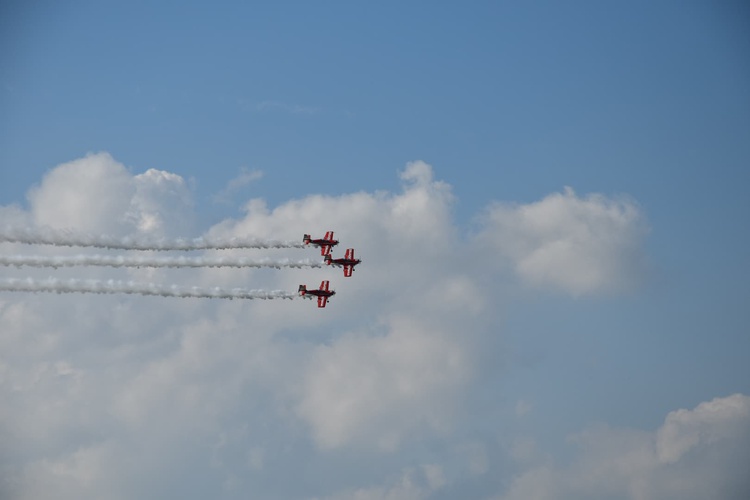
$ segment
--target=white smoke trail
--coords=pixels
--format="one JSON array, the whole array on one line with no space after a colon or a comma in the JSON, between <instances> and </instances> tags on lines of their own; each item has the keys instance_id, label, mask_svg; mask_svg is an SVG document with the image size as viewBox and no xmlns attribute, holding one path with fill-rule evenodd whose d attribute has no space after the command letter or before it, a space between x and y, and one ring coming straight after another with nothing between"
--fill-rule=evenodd
<instances>
[{"instance_id":1,"label":"white smoke trail","mask_svg":"<svg viewBox=\"0 0 750 500\"><path fill-rule=\"evenodd\" d=\"M77 234L67 230L15 228L7 227L0 230L0 242L9 242L29 244L38 244L70 247L74 246L103 248L119 250L154 250L159 251L180 250L184 251L195 250L256 248L257 249L284 248L305 248L304 243L291 241L263 240L252 238L228 238L160 239L144 237L128 237L118 238L106 235Z\"/></svg>"},{"instance_id":2,"label":"white smoke trail","mask_svg":"<svg viewBox=\"0 0 750 500\"><path fill-rule=\"evenodd\" d=\"M243 257L192 257L176 256L164 257L100 255L53 256L15 255L0 255L0 266L33 267L50 267L54 268L80 266L133 267L168 268L197 268L201 267L218 268L222 267L243 268L322 268L325 263L307 259L295 261L288 259L251 259Z\"/></svg>"},{"instance_id":3,"label":"white smoke trail","mask_svg":"<svg viewBox=\"0 0 750 500\"><path fill-rule=\"evenodd\" d=\"M252 290L240 288L226 289L217 287L207 288L172 285L167 286L151 283L140 283L129 281L103 280L86 280L74 279L62 280L51 278L42 280L9 278L0 280L0 291L17 292L89 293L106 294L135 294L153 296L188 298L216 298L239 299L293 299L298 295L281 290L268 291L264 290Z\"/></svg>"}]
</instances>

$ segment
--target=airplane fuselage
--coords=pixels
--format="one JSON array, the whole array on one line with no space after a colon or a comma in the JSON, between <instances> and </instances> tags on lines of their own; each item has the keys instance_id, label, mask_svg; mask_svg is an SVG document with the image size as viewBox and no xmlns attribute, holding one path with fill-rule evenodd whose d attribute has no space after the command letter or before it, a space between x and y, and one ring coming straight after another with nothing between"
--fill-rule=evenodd
<instances>
[{"instance_id":1,"label":"airplane fuselage","mask_svg":"<svg viewBox=\"0 0 750 500\"><path fill-rule=\"evenodd\" d=\"M307 290L306 285L299 285L299 295L304 298L312 299L313 296L317 297L317 303L319 308L324 308L326 305L329 297L333 296L336 292L332 290L329 290L329 281L322 281L319 289L315 289Z\"/></svg>"},{"instance_id":2,"label":"airplane fuselage","mask_svg":"<svg viewBox=\"0 0 750 500\"><path fill-rule=\"evenodd\" d=\"M327 231L324 238L316 239L312 239L308 233L303 236L303 242L305 245L310 244L316 247L321 248L321 255L329 255L332 247L338 245L339 241L334 239L334 233L331 231Z\"/></svg>"},{"instance_id":3,"label":"airplane fuselage","mask_svg":"<svg viewBox=\"0 0 750 500\"><path fill-rule=\"evenodd\" d=\"M306 296L325 297L329 297L333 296L337 292L333 291L321 290L311 289L313 290L305 290L302 294L303 297L312 298Z\"/></svg>"},{"instance_id":4,"label":"airplane fuselage","mask_svg":"<svg viewBox=\"0 0 750 500\"><path fill-rule=\"evenodd\" d=\"M330 259L329 265L333 265L338 267L343 266L354 266L360 263L362 261L359 259L352 259L341 258L337 259Z\"/></svg>"},{"instance_id":5,"label":"airplane fuselage","mask_svg":"<svg viewBox=\"0 0 750 500\"><path fill-rule=\"evenodd\" d=\"M344 258L333 259L330 255L326 255L325 260L326 264L331 265L335 267L343 267L344 271L344 276L349 277L351 276L355 266L362 262L361 260L355 258L355 253L353 248L351 248L346 250Z\"/></svg>"}]
</instances>

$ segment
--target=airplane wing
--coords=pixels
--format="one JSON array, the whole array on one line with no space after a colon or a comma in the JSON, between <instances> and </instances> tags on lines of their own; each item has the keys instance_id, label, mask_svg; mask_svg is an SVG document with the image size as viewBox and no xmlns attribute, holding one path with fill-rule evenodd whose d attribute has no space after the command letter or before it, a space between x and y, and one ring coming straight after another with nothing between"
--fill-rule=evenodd
<instances>
[{"instance_id":1,"label":"airplane wing","mask_svg":"<svg viewBox=\"0 0 750 500\"><path fill-rule=\"evenodd\" d=\"M354 249L352 248L348 249L347 249L345 253L345 259L348 259L353 260L354 258Z\"/></svg>"},{"instance_id":2,"label":"airplane wing","mask_svg":"<svg viewBox=\"0 0 750 500\"><path fill-rule=\"evenodd\" d=\"M321 248L321 255L326 255L330 254L332 247L331 243L327 245L322 245ZM334 242L334 232L332 231L327 231L324 236L323 240L329 242Z\"/></svg>"},{"instance_id":3,"label":"airplane wing","mask_svg":"<svg viewBox=\"0 0 750 500\"><path fill-rule=\"evenodd\" d=\"M350 277L352 276L353 266L349 265L345 265L344 268L344 277Z\"/></svg>"},{"instance_id":4,"label":"airplane wing","mask_svg":"<svg viewBox=\"0 0 750 500\"><path fill-rule=\"evenodd\" d=\"M318 303L318 307L320 308L324 308L326 305L328 297L324 296L319 296L317 301Z\"/></svg>"},{"instance_id":5,"label":"airplane wing","mask_svg":"<svg viewBox=\"0 0 750 500\"><path fill-rule=\"evenodd\" d=\"M319 290L324 291L328 291L329 289L329 281L327 280L322 280L321 283Z\"/></svg>"}]
</instances>

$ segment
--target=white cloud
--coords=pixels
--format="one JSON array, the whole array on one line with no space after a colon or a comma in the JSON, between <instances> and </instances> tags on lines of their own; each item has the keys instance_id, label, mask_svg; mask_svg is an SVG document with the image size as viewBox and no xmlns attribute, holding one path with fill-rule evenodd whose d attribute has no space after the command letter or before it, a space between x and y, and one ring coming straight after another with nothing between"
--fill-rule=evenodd
<instances>
[{"instance_id":1,"label":"white cloud","mask_svg":"<svg viewBox=\"0 0 750 500\"><path fill-rule=\"evenodd\" d=\"M559 465L545 455L534 463L529 464L529 453L521 453L524 469L513 481L505 493L497 498L505 500L526 499L581 499L622 498L636 500L700 499L713 498L736 500L747 498L750 494L750 480L747 475L747 465L750 461L750 397L739 394L702 403L692 410L681 409L668 414L662 426L654 432L612 428L605 426L595 427L571 437L571 442L578 446L579 453L575 460L566 465Z\"/></svg>"},{"instance_id":2,"label":"white cloud","mask_svg":"<svg viewBox=\"0 0 750 500\"><path fill-rule=\"evenodd\" d=\"M131 178L136 191L130 201L130 206L126 214L128 220L133 222L138 231L163 236L182 236L192 234L194 218L192 214L193 206L192 195L183 178L176 174L154 169L150 169Z\"/></svg>"},{"instance_id":3,"label":"white cloud","mask_svg":"<svg viewBox=\"0 0 750 500\"><path fill-rule=\"evenodd\" d=\"M117 162L108 153L97 153L60 165L46 174L40 186L30 190L28 197L37 226L47 226L57 229L75 228L83 231L96 232L106 232L120 234L125 231L128 225L124 219L135 191L131 175L125 167Z\"/></svg>"},{"instance_id":4,"label":"white cloud","mask_svg":"<svg viewBox=\"0 0 750 500\"><path fill-rule=\"evenodd\" d=\"M316 348L305 378L304 395L299 407L300 415L312 424L316 442L325 449L352 443L371 444L381 449L394 451L405 433L427 428L438 431L448 428L457 391L467 382L470 374L470 362L462 344L450 338L452 332L441 332L411 318L398 317L391 320L385 327L387 334L383 336L349 336L339 339L330 346L321 346Z\"/></svg>"},{"instance_id":5,"label":"white cloud","mask_svg":"<svg viewBox=\"0 0 750 500\"><path fill-rule=\"evenodd\" d=\"M736 394L726 398L717 398L709 402L702 403L693 410L678 410L670 413L667 417L664 424L657 434L657 452L660 462L667 463L673 463L678 461L696 447L704 446L732 438L743 433L750 424L750 398Z\"/></svg>"},{"instance_id":6,"label":"white cloud","mask_svg":"<svg viewBox=\"0 0 750 500\"><path fill-rule=\"evenodd\" d=\"M531 286L541 288L551 287L576 295L590 294L601 291L616 291L631 287L643 271L642 240L646 232L644 217L637 205L627 198L613 199L597 194L580 198L569 187L564 192L552 194L537 202L525 205L493 204L485 214L484 227L478 238L488 251L496 252L509 261L513 269L523 281Z\"/></svg>"},{"instance_id":7,"label":"white cloud","mask_svg":"<svg viewBox=\"0 0 750 500\"><path fill-rule=\"evenodd\" d=\"M193 230L192 197L184 181L179 175L151 168L143 174L133 176L125 166L117 162L107 153L97 153L60 165L46 174L41 184L31 190L28 195L31 209L30 215L37 226L59 229L73 229L81 232L123 235L135 232L153 233L157 235L188 234ZM7 224L17 223L12 219L3 222Z\"/></svg>"},{"instance_id":8,"label":"white cloud","mask_svg":"<svg viewBox=\"0 0 750 500\"><path fill-rule=\"evenodd\" d=\"M607 260L604 254L638 255L641 214L632 204L595 196L581 199L569 192L513 209L491 207L485 230L478 238L465 240L451 218L455 198L449 184L435 179L430 165L419 161L406 164L399 193L361 192L340 196L310 196L271 208L260 199L248 201L243 218L225 221L207 230L208 235L291 239L335 229L342 242L335 254L353 246L364 261L353 277L344 279L340 270L118 270L84 269L55 271L186 285L293 289L328 278L339 293L324 311L305 301L249 303L110 296L0 295L0 488L12 492L11 498L165 498L245 497L254 495L270 498L424 498L449 491L464 475L472 481L491 476L496 465L490 444L458 434L475 408L466 406L484 364L498 361L482 351L498 337L498 300L486 278L496 276L499 245L515 234L520 250L500 252L507 265L517 264L540 247L548 257L558 239L573 241L597 263L595 277L577 281L566 274L535 280L536 286L551 286L582 294L618 285L629 258ZM189 237L195 222L190 191L179 175L153 169L136 175L103 152L55 167L29 195L29 210L0 206L0 225L41 225L120 235L143 233ZM680 423L663 448L680 463L695 449L691 435L705 432ZM578 253L565 251L546 259L574 269L580 265ZM534 473L548 479L533 484L536 489L560 476L551 469ZM276 250L274 256L315 255L313 250ZM449 451L444 455L427 452L433 444ZM519 401L518 415L528 415L529 405ZM481 260L469 263L466 254Z\"/></svg>"}]
</instances>

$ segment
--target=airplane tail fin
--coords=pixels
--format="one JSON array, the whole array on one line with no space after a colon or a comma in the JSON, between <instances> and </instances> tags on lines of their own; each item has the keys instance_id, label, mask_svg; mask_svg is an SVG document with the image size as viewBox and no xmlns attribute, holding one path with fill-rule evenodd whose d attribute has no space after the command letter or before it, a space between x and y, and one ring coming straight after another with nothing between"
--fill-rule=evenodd
<instances>
[{"instance_id":1,"label":"airplane tail fin","mask_svg":"<svg viewBox=\"0 0 750 500\"><path fill-rule=\"evenodd\" d=\"M324 257L324 261L327 265L331 265L332 261L332 258L330 254L326 254Z\"/></svg>"},{"instance_id":2,"label":"airplane tail fin","mask_svg":"<svg viewBox=\"0 0 750 500\"><path fill-rule=\"evenodd\" d=\"M309 234L304 234L303 237L303 243L305 244L309 244L311 240L311 238Z\"/></svg>"},{"instance_id":3,"label":"airplane tail fin","mask_svg":"<svg viewBox=\"0 0 750 500\"><path fill-rule=\"evenodd\" d=\"M306 285L299 285L299 287L298 292L300 296L304 296L306 293Z\"/></svg>"}]
</instances>

